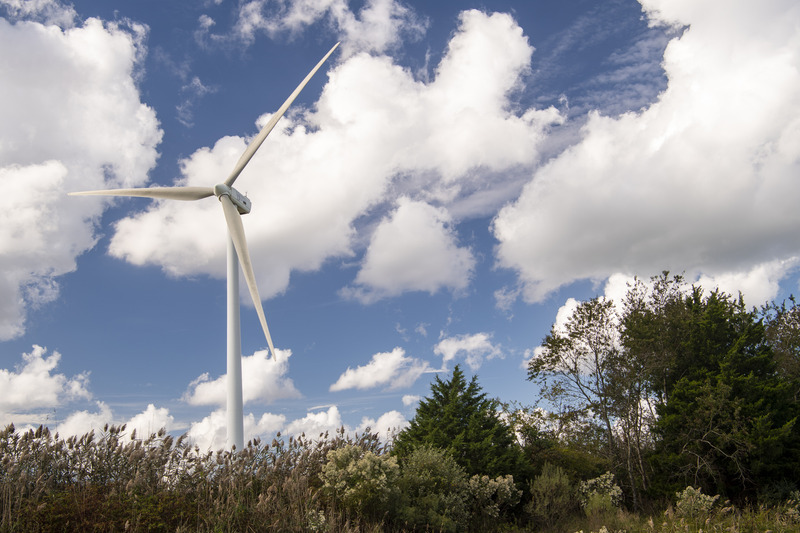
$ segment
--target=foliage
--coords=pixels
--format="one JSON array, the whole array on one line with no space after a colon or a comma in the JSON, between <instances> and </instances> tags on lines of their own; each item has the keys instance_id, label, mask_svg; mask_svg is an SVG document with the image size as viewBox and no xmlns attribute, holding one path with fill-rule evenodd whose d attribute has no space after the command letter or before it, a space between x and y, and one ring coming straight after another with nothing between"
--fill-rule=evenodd
<instances>
[{"instance_id":1,"label":"foliage","mask_svg":"<svg viewBox=\"0 0 800 533\"><path fill-rule=\"evenodd\" d=\"M523 432L525 447L552 454L565 446L572 452L581 451L607 461L632 508L643 508L643 498L665 498L681 487L692 485L741 501L784 497L800 476L800 384L795 365L800 354L800 310L794 305L768 305L760 312L746 309L742 298L687 285L681 276L670 277L666 272L646 283L636 279L620 304L599 297L578 304L564 324L555 324L528 365L528 379L538 384L550 418L545 423L557 428L548 438L529 430Z\"/></svg>"},{"instance_id":2,"label":"foliage","mask_svg":"<svg viewBox=\"0 0 800 533\"><path fill-rule=\"evenodd\" d=\"M355 445L348 444L343 447L328 451L327 462L320 475L325 492L330 495L347 510L355 513L359 516L380 519L390 511L389 505L397 495L396 481L399 475L399 468L396 458L385 455L379 455Z\"/></svg>"},{"instance_id":3,"label":"foliage","mask_svg":"<svg viewBox=\"0 0 800 533\"><path fill-rule=\"evenodd\" d=\"M647 375L643 368L642 360L630 357L622 342L621 317L614 302L604 298L595 298L579 303L563 325L555 324L543 341L541 348L528 363L528 379L539 386L541 399L551 406L551 415L557 419L560 427L558 440L581 441L585 445L594 442L594 454L616 467L621 465L628 474L628 485L634 506L637 506L639 487L647 488L649 471L645 468L644 451L651 438L649 429L652 413L646 406Z\"/></svg>"},{"instance_id":4,"label":"foliage","mask_svg":"<svg viewBox=\"0 0 800 533\"><path fill-rule=\"evenodd\" d=\"M307 531L310 519L318 523L323 515L327 524L345 523L346 518L327 508L318 496L322 483L319 477L329 451L349 444L379 455L384 451L374 434L346 438L343 431L333 436L323 435L313 441L304 437L276 440L267 446L256 440L237 452L201 452L187 444L185 437L175 439L162 431L143 439L124 436L124 427L107 426L99 437L93 433L66 439L53 436L46 427L20 433L11 425L0 432L0 531L179 531L253 530Z\"/></svg>"},{"instance_id":5,"label":"foliage","mask_svg":"<svg viewBox=\"0 0 800 533\"><path fill-rule=\"evenodd\" d=\"M578 497L582 508L588 516L599 515L606 513L619 506L622 500L622 490L614 481L613 473L607 472L596 478L585 481L580 483L578 489Z\"/></svg>"},{"instance_id":6,"label":"foliage","mask_svg":"<svg viewBox=\"0 0 800 533\"><path fill-rule=\"evenodd\" d=\"M523 491L516 488L512 475L500 476L493 479L485 475L475 475L470 478L468 490L470 505L470 527L477 531L485 531L490 530L502 521L508 512L518 504Z\"/></svg>"},{"instance_id":7,"label":"foliage","mask_svg":"<svg viewBox=\"0 0 800 533\"><path fill-rule=\"evenodd\" d=\"M430 446L446 451L469 475L487 475L491 477L518 474L521 462L520 449L510 428L499 416L501 402L486 398L474 375L468 384L460 367L456 366L449 381L443 381L437 376L431 386L431 396L422 400L408 427L399 433L394 443L394 452L401 458L408 457L417 447Z\"/></svg>"},{"instance_id":8,"label":"foliage","mask_svg":"<svg viewBox=\"0 0 800 533\"><path fill-rule=\"evenodd\" d=\"M404 529L423 530L431 527L438 531L460 531L465 529L469 522L468 502L469 492L469 481L465 470L448 454L439 449L427 446L421 446L412 450L410 454L404 458L398 484L401 496L398 513L398 522Z\"/></svg>"},{"instance_id":9,"label":"foliage","mask_svg":"<svg viewBox=\"0 0 800 533\"><path fill-rule=\"evenodd\" d=\"M659 417L655 425L657 440L652 460L662 475L673 483L691 484L738 499L754 498L761 488L784 479L796 479L800 473L800 456L797 442L798 430L795 422L800 411L797 402L792 401L792 385L776 372L775 360L762 323L755 311L747 311L742 301L716 291L707 295L697 286L681 300L673 303L671 311L663 310L657 323L666 323L666 330L678 329L683 333L678 337L660 340L660 344L669 348L666 366L656 369L663 400L656 406ZM641 341L636 347L640 349L648 344Z\"/></svg>"},{"instance_id":10,"label":"foliage","mask_svg":"<svg viewBox=\"0 0 800 533\"><path fill-rule=\"evenodd\" d=\"M541 349L528 363L528 380L533 381L539 386L543 398L563 409L562 418L575 418L584 422L599 419L605 434L606 454L613 448L612 410L613 406L611 375L620 355L612 301L596 298L578 305L563 327L555 324L543 341Z\"/></svg>"},{"instance_id":11,"label":"foliage","mask_svg":"<svg viewBox=\"0 0 800 533\"><path fill-rule=\"evenodd\" d=\"M545 462L540 475L536 476L530 484L531 500L525 507L526 512L531 516L535 523L542 526L551 527L575 510L575 491L566 473L562 468Z\"/></svg>"},{"instance_id":12,"label":"foliage","mask_svg":"<svg viewBox=\"0 0 800 533\"><path fill-rule=\"evenodd\" d=\"M677 499L676 506L676 512L679 517L697 518L701 516L707 516L719 498L719 495L711 496L703 494L701 489L688 486L682 491L676 492Z\"/></svg>"}]
</instances>

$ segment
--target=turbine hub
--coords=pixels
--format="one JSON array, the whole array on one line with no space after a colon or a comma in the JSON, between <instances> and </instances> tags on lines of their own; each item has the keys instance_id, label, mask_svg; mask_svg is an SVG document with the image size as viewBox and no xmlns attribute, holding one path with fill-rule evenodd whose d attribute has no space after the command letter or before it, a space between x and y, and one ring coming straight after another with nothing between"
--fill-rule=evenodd
<instances>
[{"instance_id":1,"label":"turbine hub","mask_svg":"<svg viewBox=\"0 0 800 533\"><path fill-rule=\"evenodd\" d=\"M223 183L215 185L214 189L214 193L217 198L224 196L228 196L237 208L239 214L243 215L249 213L251 210L251 202L249 198L232 187L228 186Z\"/></svg>"}]
</instances>

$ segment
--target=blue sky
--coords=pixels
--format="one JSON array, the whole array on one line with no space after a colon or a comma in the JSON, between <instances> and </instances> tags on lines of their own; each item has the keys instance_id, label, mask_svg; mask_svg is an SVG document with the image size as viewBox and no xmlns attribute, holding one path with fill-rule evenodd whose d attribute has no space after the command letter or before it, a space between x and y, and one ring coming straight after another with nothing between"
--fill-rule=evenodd
<instances>
[{"instance_id":1,"label":"blue sky","mask_svg":"<svg viewBox=\"0 0 800 533\"><path fill-rule=\"evenodd\" d=\"M303 92L235 184L254 204L244 223L268 322L280 357L272 361L244 285L242 312L246 437L329 430L403 427L436 374L461 364L492 396L529 405L537 395L523 368L556 319L563 320L574 301L598 295L618 297L632 276L647 278L666 269L730 292L742 291L751 306L797 292L800 245L800 33L800 8L792 1L588 1L402 2L395 0L210 0L205 2L0 0L0 245L0 423L25 427L44 423L68 435L111 423L190 434L202 448L224 444L225 302L225 225L213 198L194 203L67 197L69 191L145 185L212 185L223 180L246 145L316 62L338 40L341 46Z\"/></svg>"}]
</instances>

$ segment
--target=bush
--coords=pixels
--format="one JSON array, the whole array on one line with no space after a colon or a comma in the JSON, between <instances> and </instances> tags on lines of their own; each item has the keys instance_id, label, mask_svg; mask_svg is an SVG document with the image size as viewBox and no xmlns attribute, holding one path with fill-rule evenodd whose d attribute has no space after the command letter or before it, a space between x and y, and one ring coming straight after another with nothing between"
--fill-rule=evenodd
<instances>
[{"instance_id":1,"label":"bush","mask_svg":"<svg viewBox=\"0 0 800 533\"><path fill-rule=\"evenodd\" d=\"M513 508L519 501L522 493L514 484L513 475L497 476L494 480L488 476L475 475L470 478L468 490L471 502L471 524L474 529L484 531L490 529L500 521L507 510Z\"/></svg>"},{"instance_id":2,"label":"bush","mask_svg":"<svg viewBox=\"0 0 800 533\"><path fill-rule=\"evenodd\" d=\"M356 446L349 444L341 448L328 451L327 462L320 475L323 482L323 490L341 504L347 510L355 513L360 517L370 517L380 519L389 511L388 503L392 501L397 492L396 483L399 472L399 467L396 459L387 455L380 456Z\"/></svg>"},{"instance_id":3,"label":"bush","mask_svg":"<svg viewBox=\"0 0 800 533\"><path fill-rule=\"evenodd\" d=\"M406 458L402 466L398 484L401 495L397 518L401 527L417 530L460 531L467 528L469 520L467 505L469 486L467 475L451 456L436 448L426 446L422 446L413 450Z\"/></svg>"},{"instance_id":4,"label":"bush","mask_svg":"<svg viewBox=\"0 0 800 533\"><path fill-rule=\"evenodd\" d=\"M786 520L789 524L800 524L800 491L796 490L790 494L790 497L783 506L783 513Z\"/></svg>"},{"instance_id":5,"label":"bush","mask_svg":"<svg viewBox=\"0 0 800 533\"><path fill-rule=\"evenodd\" d=\"M537 524L551 526L575 510L575 500L573 488L566 473L561 467L545 463L540 474L530 483L531 501L525 506L525 510Z\"/></svg>"},{"instance_id":6,"label":"bush","mask_svg":"<svg viewBox=\"0 0 800 533\"><path fill-rule=\"evenodd\" d=\"M677 499L676 506L676 514L682 517L695 519L703 517L709 514L715 503L719 499L719 495L711 496L702 494L702 489L688 486L682 491L676 492Z\"/></svg>"},{"instance_id":7,"label":"bush","mask_svg":"<svg viewBox=\"0 0 800 533\"><path fill-rule=\"evenodd\" d=\"M622 498L622 491L618 485L614 482L614 475L607 471L606 473L596 478L586 481L580 483L578 491L580 502L583 509L587 516L596 516L604 514L612 510L620 505Z\"/></svg>"}]
</instances>

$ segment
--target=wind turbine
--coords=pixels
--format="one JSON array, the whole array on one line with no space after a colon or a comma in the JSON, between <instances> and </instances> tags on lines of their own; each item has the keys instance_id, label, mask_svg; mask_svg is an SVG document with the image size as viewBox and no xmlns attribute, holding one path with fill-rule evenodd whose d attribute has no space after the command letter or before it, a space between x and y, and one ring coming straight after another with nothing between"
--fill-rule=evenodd
<instances>
[{"instance_id":1,"label":"wind turbine","mask_svg":"<svg viewBox=\"0 0 800 533\"><path fill-rule=\"evenodd\" d=\"M248 146L225 181L212 187L157 187L87 191L68 193L74 195L128 196L187 201L195 201L215 195L221 203L228 230L227 265L227 447L242 450L244 445L240 318L239 289L239 272L240 264L272 357L276 357L274 348L262 306L240 216L251 212L251 202L246 196L233 188L233 184L268 135L304 87L338 46L337 42L308 74Z\"/></svg>"}]
</instances>

